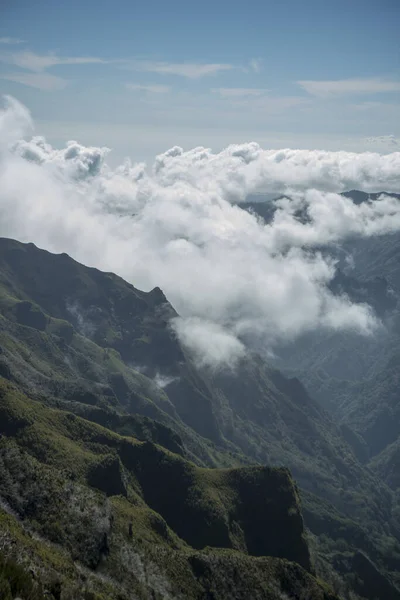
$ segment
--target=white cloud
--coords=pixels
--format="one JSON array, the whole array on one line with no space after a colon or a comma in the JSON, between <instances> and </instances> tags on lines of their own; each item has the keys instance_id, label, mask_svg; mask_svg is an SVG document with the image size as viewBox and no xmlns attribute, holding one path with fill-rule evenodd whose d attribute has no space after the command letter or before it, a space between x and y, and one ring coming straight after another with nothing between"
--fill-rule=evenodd
<instances>
[{"instance_id":1,"label":"white cloud","mask_svg":"<svg viewBox=\"0 0 400 600\"><path fill-rule=\"evenodd\" d=\"M324 97L329 96L347 95L370 94L389 92L396 92L400 91L400 81L377 78L358 78L354 79L317 81L313 80L304 80L296 82L311 95Z\"/></svg>"},{"instance_id":2,"label":"white cloud","mask_svg":"<svg viewBox=\"0 0 400 600\"><path fill-rule=\"evenodd\" d=\"M225 63L193 63L189 62L175 63L163 61L118 59L108 60L98 57L88 56L66 57L61 57L54 53L40 54L30 51L20 51L22 52L6 53L0 54L0 61L6 64L12 65L27 70L35 72L41 72L53 67L63 65L108 64L113 64L125 69L141 72L148 72L166 75L174 75L192 79L196 79L207 76L215 75L220 72L237 68L234 65Z\"/></svg>"},{"instance_id":3,"label":"white cloud","mask_svg":"<svg viewBox=\"0 0 400 600\"><path fill-rule=\"evenodd\" d=\"M322 193L316 190L307 190L290 201L284 198L277 202L278 208L271 231L270 241L271 247L281 252L297 247L304 248L308 247L327 246L352 236L373 236L400 230L400 202L394 197L382 195L379 201L369 202L357 205L340 195L331 193ZM302 223L295 217L298 211L306 211L309 218L309 223Z\"/></svg>"},{"instance_id":4,"label":"white cloud","mask_svg":"<svg viewBox=\"0 0 400 600\"><path fill-rule=\"evenodd\" d=\"M23 158L31 162L39 165L43 164L52 169L53 173L57 173L61 175L67 175L70 179L79 181L85 178L100 174L105 158L110 150L105 147L100 148L83 146L75 141L68 141L65 148L61 150L55 150L40 136L35 136L29 143L22 140L17 141L12 148L13 152Z\"/></svg>"},{"instance_id":5,"label":"white cloud","mask_svg":"<svg viewBox=\"0 0 400 600\"><path fill-rule=\"evenodd\" d=\"M53 252L67 252L82 263L117 273L138 287L147 290L159 285L182 317L173 323L177 334L201 364L209 366L234 365L248 344L272 350L277 341L293 338L316 327L335 329L353 329L363 333L370 333L377 324L368 306L350 303L347 298L332 296L328 286L336 269L329 255L329 246L352 236L370 236L400 230L400 202L389 196L359 206L336 193L351 188L392 191L400 189L400 152L388 154L308 151L304 150L265 150L255 143L230 146L218 154L200 146L186 152L177 146L158 156L150 170L142 164L126 163L113 170L106 165L107 148L85 147L76 142L69 142L66 148L55 149L39 137L23 142L17 140L31 124L28 110L10 98L8 105L0 115L0 234L36 244ZM274 221L268 226L236 205L252 192L290 192L294 201L280 200ZM304 224L295 218L298 209L308 212L309 219Z\"/></svg>"},{"instance_id":6,"label":"white cloud","mask_svg":"<svg viewBox=\"0 0 400 600\"><path fill-rule=\"evenodd\" d=\"M174 148L156 158L155 167L163 184L168 185L182 181L186 181L196 185L202 184L209 188L218 188L229 199L239 201L249 193L260 192L290 192L295 189L304 191L310 188L315 188L325 191L340 191L354 189L398 191L400 184L400 153L385 155L373 153L332 152L317 150L299 150L293 149L265 150L256 143L231 145L219 153L213 154L211 150L199 148L186 152L179 148Z\"/></svg>"},{"instance_id":7,"label":"white cloud","mask_svg":"<svg viewBox=\"0 0 400 600\"><path fill-rule=\"evenodd\" d=\"M1 74L0 78L6 80L15 82L44 91L54 91L64 89L68 84L68 80L61 77L46 73L47 70L58 65L74 65L100 63L107 63L103 59L92 57L70 57L62 58L54 54L41 55L28 51L8 54L0 54L0 62L17 67L24 70L16 72Z\"/></svg>"},{"instance_id":8,"label":"white cloud","mask_svg":"<svg viewBox=\"0 0 400 600\"><path fill-rule=\"evenodd\" d=\"M183 345L187 347L194 357L197 363L201 367L207 367L213 369L224 367L234 368L240 358L244 356L245 352L245 347L232 332L215 323L195 317L196 318L178 318L174 319L172 325Z\"/></svg>"},{"instance_id":9,"label":"white cloud","mask_svg":"<svg viewBox=\"0 0 400 600\"><path fill-rule=\"evenodd\" d=\"M1 150L7 148L14 142L19 139L24 135L31 134L33 130L33 122L27 108L10 96L5 96L4 101L5 109L0 111L0 160L4 160Z\"/></svg>"},{"instance_id":10,"label":"white cloud","mask_svg":"<svg viewBox=\"0 0 400 600\"><path fill-rule=\"evenodd\" d=\"M152 93L159 94L164 94L169 92L170 88L169 86L154 84L147 85L143 84L137 84L127 83L126 85L127 89L134 91L139 91Z\"/></svg>"},{"instance_id":11,"label":"white cloud","mask_svg":"<svg viewBox=\"0 0 400 600\"><path fill-rule=\"evenodd\" d=\"M157 372L153 380L156 386L161 388L165 388L175 381L179 378L175 377L167 376L161 373Z\"/></svg>"},{"instance_id":12,"label":"white cloud","mask_svg":"<svg viewBox=\"0 0 400 600\"><path fill-rule=\"evenodd\" d=\"M34 73L16 72L14 73L8 73L0 75L0 78L6 80L15 82L45 91L54 91L64 89L68 82L63 78L47 73Z\"/></svg>"},{"instance_id":13,"label":"white cloud","mask_svg":"<svg viewBox=\"0 0 400 600\"><path fill-rule=\"evenodd\" d=\"M142 60L134 60L132 61L120 61L123 67L129 69L140 72L150 72L165 75L174 75L192 79L197 79L206 76L215 75L220 72L236 68L232 64L216 63L173 63Z\"/></svg>"},{"instance_id":14,"label":"white cloud","mask_svg":"<svg viewBox=\"0 0 400 600\"><path fill-rule=\"evenodd\" d=\"M11 37L0 37L0 44L13 45L22 44L20 43L25 43L25 40L17 38Z\"/></svg>"},{"instance_id":15,"label":"white cloud","mask_svg":"<svg viewBox=\"0 0 400 600\"><path fill-rule=\"evenodd\" d=\"M55 66L62 65L98 64L104 64L108 62L98 57L61 57L51 53L43 55L38 54L28 51L22 52L0 55L0 61L4 63L35 72L41 72Z\"/></svg>"}]
</instances>

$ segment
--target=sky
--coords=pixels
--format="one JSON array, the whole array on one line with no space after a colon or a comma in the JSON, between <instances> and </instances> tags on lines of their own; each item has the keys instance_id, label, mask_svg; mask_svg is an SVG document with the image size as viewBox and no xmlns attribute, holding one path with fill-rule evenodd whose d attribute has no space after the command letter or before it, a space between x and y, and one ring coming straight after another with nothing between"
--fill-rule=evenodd
<instances>
[{"instance_id":1,"label":"sky","mask_svg":"<svg viewBox=\"0 0 400 600\"><path fill-rule=\"evenodd\" d=\"M265 148L305 148L333 150L391 152L400 146L400 57L398 31L400 20L400 3L394 0L337 0L333 2L284 0L280 2L222 0L191 3L178 0L145 2L90 0L63 3L52 0L3 0L0 9L0 94L12 95L31 110L37 132L56 146L77 138L82 144L111 147L110 163L118 164L126 156L151 163L156 155L178 144L187 150L201 145L219 151L233 143L257 142Z\"/></svg>"}]
</instances>

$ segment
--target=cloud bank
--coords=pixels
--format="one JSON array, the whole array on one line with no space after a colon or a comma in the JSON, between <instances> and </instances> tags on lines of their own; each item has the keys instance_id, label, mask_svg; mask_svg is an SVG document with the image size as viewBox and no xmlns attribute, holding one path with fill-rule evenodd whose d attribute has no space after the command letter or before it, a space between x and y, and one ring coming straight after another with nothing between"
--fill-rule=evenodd
<instances>
[{"instance_id":1,"label":"cloud bank","mask_svg":"<svg viewBox=\"0 0 400 600\"><path fill-rule=\"evenodd\" d=\"M374 330L376 321L369 306L350 303L349 298L332 295L327 286L335 274L335 264L329 257L329 246L352 236L371 236L400 230L400 203L388 194L376 201L358 205L337 193L349 189L392 192L400 190L400 152L388 154L309 151L303 150L265 150L254 143L230 146L218 154L201 147L187 151L177 146L156 157L153 166L126 163L113 170L106 165L108 148L85 147L76 142L68 142L64 149L55 149L41 137L21 139L31 133L32 124L28 110L11 97L0 115L0 235L32 242L53 252L66 252L79 261L118 274L144 291L160 286L181 317L171 323L182 342L203 366L235 365L248 346L273 350L275 344L295 337L315 328L350 329L366 334ZM240 207L240 203L254 193L290 194L293 200L279 199L274 220L268 225ZM299 211L309 218L299 221Z\"/></svg>"}]
</instances>

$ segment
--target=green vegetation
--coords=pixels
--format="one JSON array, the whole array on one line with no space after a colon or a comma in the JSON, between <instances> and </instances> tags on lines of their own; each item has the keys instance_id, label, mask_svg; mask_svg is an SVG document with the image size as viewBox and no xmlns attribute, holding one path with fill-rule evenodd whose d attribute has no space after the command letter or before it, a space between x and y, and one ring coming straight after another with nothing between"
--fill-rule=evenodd
<instances>
[{"instance_id":1,"label":"green vegetation","mask_svg":"<svg viewBox=\"0 0 400 600\"><path fill-rule=\"evenodd\" d=\"M17 597L22 597L27 600L44 600L45 598L41 584L35 582L30 574L20 565L14 560L6 557L0 554L0 597L4 600L13 600Z\"/></svg>"},{"instance_id":2,"label":"green vegetation","mask_svg":"<svg viewBox=\"0 0 400 600\"><path fill-rule=\"evenodd\" d=\"M292 584L317 599L329 598L311 575L297 565L293 572L292 562L265 560L261 565L245 555L271 555L294 560L310 571L311 566L294 484L287 471L260 467L220 470L199 468L179 456L149 442L141 442L122 436L70 413L46 407L28 398L3 379L0 383L0 470L3 476L0 481L2 547L12 556L13 548L18 548L19 558L38 574L44 590L50 591L56 577L61 599L69 598L67 589L85 589L104 598L113 598L117 588L124 598L133 590L138 598L146 598L159 588L182 593L189 598L203 598L203 591L217 587L216 598L223 598L233 564L236 570L246 569L241 590L236 597L241 598L261 584L271 590L270 599L280 598L280 591ZM238 554L213 555L210 546L238 549ZM193 573L204 561L208 572L196 580ZM39 599L42 588L36 586L27 598ZM104 576L109 582L109 592L102 585ZM204 553L194 554L192 548L202 549Z\"/></svg>"}]
</instances>

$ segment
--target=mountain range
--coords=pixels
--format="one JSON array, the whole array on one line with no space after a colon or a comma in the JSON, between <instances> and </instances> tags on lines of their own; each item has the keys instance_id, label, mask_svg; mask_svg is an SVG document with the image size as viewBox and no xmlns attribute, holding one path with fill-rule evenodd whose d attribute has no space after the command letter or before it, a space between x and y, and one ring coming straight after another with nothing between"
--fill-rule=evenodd
<instances>
[{"instance_id":1,"label":"mountain range","mask_svg":"<svg viewBox=\"0 0 400 600\"><path fill-rule=\"evenodd\" d=\"M0 473L0 591L5 597L105 599L118 598L270 599L333 600L337 598L375 600L400 598L400 408L396 369L400 355L398 307L400 236L388 235L370 240L350 240L344 252L353 254L355 266L350 269L338 249L338 268L331 290L372 306L381 321L380 330L366 339L356 334L315 332L280 347L273 358L249 350L236 367L214 370L199 364L169 326L177 314L159 287L144 293L113 274L82 266L65 254L53 255L31 244L0 238ZM243 206L267 221L273 217L274 203L250 202ZM352 193L355 201L365 202L369 198Z\"/></svg>"}]
</instances>

